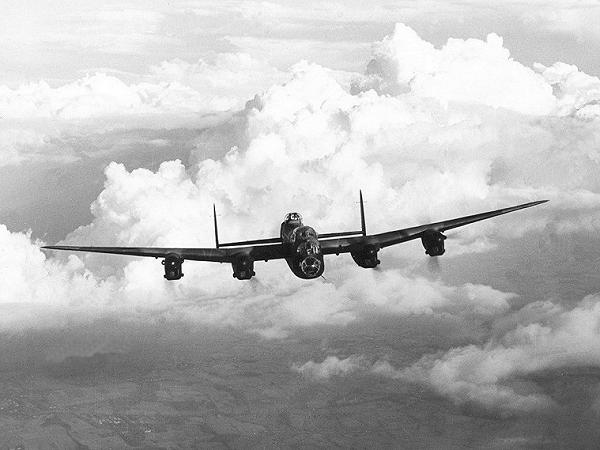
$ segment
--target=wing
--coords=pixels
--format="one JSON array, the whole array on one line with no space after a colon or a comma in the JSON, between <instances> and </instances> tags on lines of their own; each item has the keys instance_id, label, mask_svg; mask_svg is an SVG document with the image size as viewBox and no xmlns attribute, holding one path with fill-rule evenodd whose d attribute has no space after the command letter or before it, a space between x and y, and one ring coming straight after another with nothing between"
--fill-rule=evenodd
<instances>
[{"instance_id":1,"label":"wing","mask_svg":"<svg viewBox=\"0 0 600 450\"><path fill-rule=\"evenodd\" d=\"M265 245L249 246L233 248L168 248L146 247L96 247L74 246L45 246L44 249L88 252L123 255L148 257L163 258L170 254L174 254L185 260L190 260L216 262L231 262L241 255L248 255L254 260L262 260L279 259L287 257L289 252L282 244L275 244L271 245Z\"/></svg>"},{"instance_id":2,"label":"wing","mask_svg":"<svg viewBox=\"0 0 600 450\"><path fill-rule=\"evenodd\" d=\"M373 245L378 248L382 248L415 239L420 238L426 230L431 230L441 232L504 214L531 207L547 202L547 200L542 200L482 213L449 220L438 222L372 235L332 239L320 241L323 254L335 254L351 252L359 249L367 245Z\"/></svg>"}]
</instances>

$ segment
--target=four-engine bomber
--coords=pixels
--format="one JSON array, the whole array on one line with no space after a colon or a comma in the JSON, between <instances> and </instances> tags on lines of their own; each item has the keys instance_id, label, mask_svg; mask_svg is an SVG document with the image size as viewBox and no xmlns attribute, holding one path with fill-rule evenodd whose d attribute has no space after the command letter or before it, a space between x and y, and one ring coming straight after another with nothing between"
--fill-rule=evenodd
<instances>
[{"instance_id":1,"label":"four-engine bomber","mask_svg":"<svg viewBox=\"0 0 600 450\"><path fill-rule=\"evenodd\" d=\"M182 265L185 260L189 260L230 263L233 270L233 277L240 280L249 280L255 275L254 266L255 261L268 261L272 259L285 259L292 272L298 277L304 279L312 279L320 277L324 271L324 255L349 253L358 266L365 268L374 268L381 263L378 257L379 251L385 247L420 238L427 255L435 257L445 254L445 231L489 218L538 205L548 200L541 200L469 216L371 235L367 235L362 192L360 198L361 231L356 231L319 234L312 228L303 224L302 217L296 212L288 213L281 225L279 237L249 241L224 243L219 243L216 209L213 205L215 240L215 248L183 248L50 246L42 248L60 250L79 251L163 258L164 278L168 280L180 280L183 276Z\"/></svg>"}]
</instances>

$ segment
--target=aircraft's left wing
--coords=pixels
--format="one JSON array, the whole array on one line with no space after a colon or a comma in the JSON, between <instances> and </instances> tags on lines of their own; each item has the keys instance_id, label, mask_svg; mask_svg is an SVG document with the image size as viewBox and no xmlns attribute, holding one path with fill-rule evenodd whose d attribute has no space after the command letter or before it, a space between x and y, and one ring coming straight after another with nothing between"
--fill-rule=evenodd
<instances>
[{"instance_id":1,"label":"aircraft's left wing","mask_svg":"<svg viewBox=\"0 0 600 450\"><path fill-rule=\"evenodd\" d=\"M323 240L320 241L321 247L323 254L335 254L359 251L367 245L372 246L378 249L415 239L421 238L426 231L441 232L504 214L531 207L547 202L547 200L541 200L496 210L429 224L421 225L414 227L371 235Z\"/></svg>"},{"instance_id":2,"label":"aircraft's left wing","mask_svg":"<svg viewBox=\"0 0 600 450\"><path fill-rule=\"evenodd\" d=\"M69 246L45 246L44 249L89 252L159 258L163 258L169 255L176 255L185 260L190 260L216 262L232 262L241 255L245 255L249 256L254 260L261 260L280 259L288 256L288 252L282 244L273 244L271 245L261 245L230 248L168 248L146 247L103 247Z\"/></svg>"}]
</instances>

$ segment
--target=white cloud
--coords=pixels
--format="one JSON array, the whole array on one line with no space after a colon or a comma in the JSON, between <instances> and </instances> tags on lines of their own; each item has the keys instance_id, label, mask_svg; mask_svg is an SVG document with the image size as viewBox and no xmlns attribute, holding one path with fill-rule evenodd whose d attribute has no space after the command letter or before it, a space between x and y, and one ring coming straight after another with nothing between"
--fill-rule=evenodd
<instances>
[{"instance_id":1,"label":"white cloud","mask_svg":"<svg viewBox=\"0 0 600 450\"><path fill-rule=\"evenodd\" d=\"M0 306L3 310L0 327L3 331L36 328L55 328L70 322L74 316L81 320L92 320L95 314L110 298L110 281L99 282L90 271L86 270L80 260L74 256L69 257L66 261L48 260L34 243L32 243L29 236L21 233L10 233L5 226L0 225L0 246L3 250L0 256Z\"/></svg>"},{"instance_id":2,"label":"white cloud","mask_svg":"<svg viewBox=\"0 0 600 450\"><path fill-rule=\"evenodd\" d=\"M375 57L369 64L371 79L364 82L368 85L373 84L384 92L402 92L408 90L416 95L435 98L445 103L454 101L482 104L497 108L505 108L527 114L546 114L554 110L555 100L550 87L543 78L532 70L511 59L509 51L504 47L502 38L494 34L489 34L486 41L475 39L451 39L439 50L419 37L414 30L403 24L397 24L393 34L385 39L375 47Z\"/></svg>"},{"instance_id":3,"label":"white cloud","mask_svg":"<svg viewBox=\"0 0 600 450\"><path fill-rule=\"evenodd\" d=\"M209 213L211 209L210 199L202 195L198 188L189 178L183 165L178 161L169 161L161 164L156 173L146 169L137 169L128 173L122 164L111 163L106 169L106 177L105 188L92 205L92 212L98 219L88 226L79 228L72 235L71 240L85 239L97 243L109 239L117 244L154 246L173 245L199 246L202 242L206 243L211 233L209 225L211 221Z\"/></svg>"},{"instance_id":4,"label":"white cloud","mask_svg":"<svg viewBox=\"0 0 600 450\"><path fill-rule=\"evenodd\" d=\"M598 367L600 363L600 303L597 294L585 298L576 306L571 309L546 301L532 302L514 315L514 327L483 345L471 345L450 350L442 356L427 355L410 367L402 370L393 370L382 368L382 374L424 383L458 404L471 404L504 414L514 414L546 410L554 405L554 400L530 386L521 386L517 390L516 382L527 378L529 374L555 369L571 367Z\"/></svg>"},{"instance_id":5,"label":"white cloud","mask_svg":"<svg viewBox=\"0 0 600 450\"><path fill-rule=\"evenodd\" d=\"M160 65L151 67L149 73L140 77L138 82L128 83L116 76L100 72L54 87L44 80L23 84L15 88L0 84L0 134L3 138L0 144L0 166L40 160L73 160L81 155L71 153L69 148L59 148L53 143L63 137L72 141L80 136L115 129L143 127L159 129L184 127L200 129L213 123L226 114L240 109L253 96L274 83L282 82L288 75L246 54L218 54L210 63L202 60L192 63L181 60L163 61Z\"/></svg>"},{"instance_id":6,"label":"white cloud","mask_svg":"<svg viewBox=\"0 0 600 450\"><path fill-rule=\"evenodd\" d=\"M407 368L397 368L385 358L371 362L363 355L354 355L344 361L330 355L321 364L310 361L302 365L296 364L293 369L311 378L324 379L334 375L349 375L357 372L424 384L457 404L505 416L534 413L545 413L558 406L556 401L543 392L528 376L550 370L573 368L600 367L600 297L596 294L585 297L575 306L570 308L548 301L540 301L531 303L509 316L497 320L493 337L487 343L453 348L442 354L426 355ZM589 406L595 411L599 408L597 399Z\"/></svg>"},{"instance_id":7,"label":"white cloud","mask_svg":"<svg viewBox=\"0 0 600 450\"><path fill-rule=\"evenodd\" d=\"M277 191L296 192L300 190L339 193L332 199L322 196L320 206L309 196L292 205L318 220L322 228L347 227L339 218L355 217L355 211L344 199L353 197L358 184L373 198L398 207L379 211L372 228L386 228L401 223L409 225L458 215L460 207L466 213L534 198L550 198L571 209L580 203L582 216L562 215L557 223L571 222L571 229L586 220L583 216L597 215L597 208L588 206L596 202L597 178L593 173L597 167L596 143L599 137L593 120L580 121L553 115L527 118L517 112L495 110L479 104L455 104L451 108L411 92L393 97L369 91L352 95L343 89L327 71L318 66L303 63L293 67L293 79L282 86L275 86L249 104L246 112L245 133L234 149L221 162L206 161L200 165L198 176L210 184L240 211L246 212L248 204L261 216L271 215L278 205L281 212L290 206L289 198L275 206L271 193ZM516 235L525 228L541 229L546 221L534 221L538 211L520 213L524 227L503 227L502 232ZM526 77L535 77L550 93L553 86L531 70L523 68ZM535 109L540 105L536 97L521 96L520 100ZM262 212L257 195L269 197L269 209ZM493 221L472 228L479 234L486 228L497 230ZM555 176L565 170L571 172L566 176ZM258 172L264 175L258 180L252 175ZM591 88L582 96L594 94ZM487 64L485 58L480 61L483 68ZM304 186L319 187L308 190Z\"/></svg>"},{"instance_id":8,"label":"white cloud","mask_svg":"<svg viewBox=\"0 0 600 450\"><path fill-rule=\"evenodd\" d=\"M302 365L294 364L291 369L309 378L316 380L325 380L335 376L344 376L360 370L367 363L363 357L356 355L352 355L344 359L340 359L336 356L327 356L320 364L310 360Z\"/></svg>"},{"instance_id":9,"label":"white cloud","mask_svg":"<svg viewBox=\"0 0 600 450\"><path fill-rule=\"evenodd\" d=\"M558 62L547 68L540 64L536 65L536 69L540 71L548 83L553 87L554 93L558 101L557 109L559 114L564 115L572 114L583 119L592 119L600 117L600 80L596 77L588 75L578 70L576 66Z\"/></svg>"},{"instance_id":10,"label":"white cloud","mask_svg":"<svg viewBox=\"0 0 600 450\"><path fill-rule=\"evenodd\" d=\"M510 306L510 300L517 296L514 294L501 292L487 286L468 284L458 287L448 286L438 281L433 281L417 277L408 277L399 270L390 269L381 272L375 271L361 271L346 279L340 289L345 295L359 304L371 305L380 310L403 315L412 314L428 314L446 312L455 314L480 316L495 315L506 312Z\"/></svg>"},{"instance_id":11,"label":"white cloud","mask_svg":"<svg viewBox=\"0 0 600 450\"><path fill-rule=\"evenodd\" d=\"M355 89L365 89L372 87L381 92L399 93L409 92L415 95L434 98L446 105L449 101L488 105L494 108L504 108L520 113L538 115L564 115L575 114L579 117L589 119L597 117L600 81L597 77L588 75L578 70L576 66L558 62L549 67L536 63L532 69L511 58L509 50L503 46L503 39L495 34L489 34L485 41L474 39L448 39L447 43L438 49L418 36L414 30L403 24L397 24L393 34L385 38L374 47L374 57L369 64L366 77L355 80Z\"/></svg>"},{"instance_id":12,"label":"white cloud","mask_svg":"<svg viewBox=\"0 0 600 450\"><path fill-rule=\"evenodd\" d=\"M423 374L421 368L413 366L407 369L397 369L386 359L381 359L371 362L366 356L356 354L340 360L337 356L328 356L320 363L311 360L301 365L297 363L292 365L292 370L297 372L310 379L317 381L326 381L333 377L341 377L350 376L355 374L377 376L411 382L423 382L424 379L437 390L448 397L456 403L480 408L490 412L497 412L505 416L520 413L538 413L554 406L554 402L542 394L537 393L519 394L512 389L495 383L495 378L489 382L473 383L469 379L479 376L478 372L472 374L472 368L464 368L461 372L462 376L469 377L468 381L457 380L448 378L453 376L458 369L454 366L444 367L444 371L449 372L449 376L440 375L441 370L432 369L433 374ZM494 367L501 367L502 361L493 361L484 368ZM435 377L435 383L428 380Z\"/></svg>"},{"instance_id":13,"label":"white cloud","mask_svg":"<svg viewBox=\"0 0 600 450\"><path fill-rule=\"evenodd\" d=\"M240 108L255 93L268 86L283 79L283 74L272 67L245 54L219 54L212 65L200 59L196 64L180 60L165 61L152 68L145 81L129 84L114 76L101 73L97 73L64 85L54 88L44 81L22 85L14 89L0 85L0 115L5 119L51 118L69 120L108 116L175 114L185 115L193 113L223 111Z\"/></svg>"}]
</instances>

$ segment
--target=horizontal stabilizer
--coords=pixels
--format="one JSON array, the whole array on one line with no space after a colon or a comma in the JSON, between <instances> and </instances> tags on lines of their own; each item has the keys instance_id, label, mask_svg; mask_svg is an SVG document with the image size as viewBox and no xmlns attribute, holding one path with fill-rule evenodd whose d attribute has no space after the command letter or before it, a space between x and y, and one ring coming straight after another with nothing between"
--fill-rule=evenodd
<instances>
[{"instance_id":1,"label":"horizontal stabilizer","mask_svg":"<svg viewBox=\"0 0 600 450\"><path fill-rule=\"evenodd\" d=\"M321 234L320 232L318 235L319 239L325 239L339 237L362 235L362 231L351 231L347 232L327 233Z\"/></svg>"},{"instance_id":2,"label":"horizontal stabilizer","mask_svg":"<svg viewBox=\"0 0 600 450\"><path fill-rule=\"evenodd\" d=\"M252 245L271 244L277 244L282 242L280 238L270 238L268 239L264 239L245 241L225 243L219 243L219 248L227 247L244 246Z\"/></svg>"}]
</instances>

